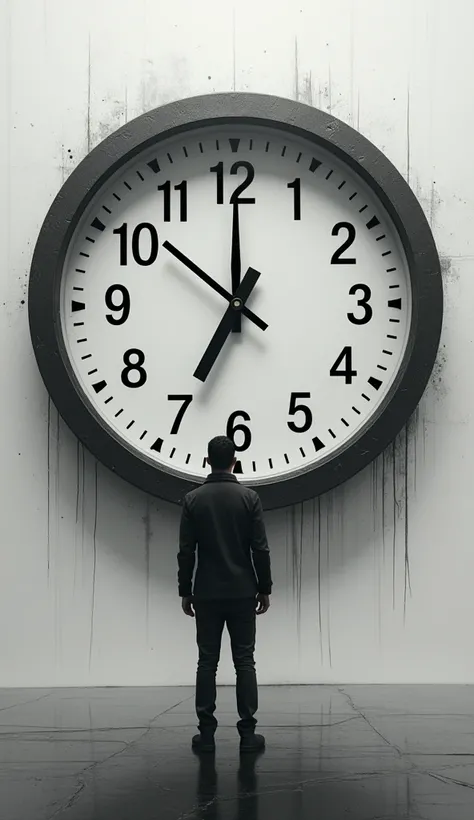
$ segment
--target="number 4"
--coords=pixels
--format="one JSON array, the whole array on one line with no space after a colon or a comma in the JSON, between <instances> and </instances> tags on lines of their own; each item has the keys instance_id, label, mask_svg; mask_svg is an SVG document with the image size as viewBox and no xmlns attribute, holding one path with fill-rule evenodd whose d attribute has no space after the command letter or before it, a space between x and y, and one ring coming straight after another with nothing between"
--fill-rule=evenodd
<instances>
[{"instance_id":1,"label":"number 4","mask_svg":"<svg viewBox=\"0 0 474 820\"><path fill-rule=\"evenodd\" d=\"M352 376L357 376L357 371L352 369L352 346L345 346L341 353L331 368L330 373L331 376L345 376L345 384L352 384ZM339 367L345 360L345 368L338 369Z\"/></svg>"}]
</instances>

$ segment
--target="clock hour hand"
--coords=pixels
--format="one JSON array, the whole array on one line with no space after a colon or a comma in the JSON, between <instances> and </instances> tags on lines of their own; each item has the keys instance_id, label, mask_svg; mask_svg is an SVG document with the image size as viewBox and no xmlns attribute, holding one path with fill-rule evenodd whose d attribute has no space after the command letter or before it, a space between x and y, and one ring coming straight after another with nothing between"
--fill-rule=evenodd
<instances>
[{"instance_id":1,"label":"clock hour hand","mask_svg":"<svg viewBox=\"0 0 474 820\"><path fill-rule=\"evenodd\" d=\"M246 302L260 277L260 273L253 268L249 268L246 273L222 319L203 356L194 373L193 376L204 383L226 340L232 331L235 317L235 313L243 311Z\"/></svg>"},{"instance_id":2,"label":"clock hour hand","mask_svg":"<svg viewBox=\"0 0 474 820\"><path fill-rule=\"evenodd\" d=\"M240 238L239 213L239 205L237 201L233 201L233 208L232 231L231 254L231 270L232 292L235 293L240 284L241 274L241 261ZM232 332L241 332L241 314L240 311L235 314Z\"/></svg>"},{"instance_id":3,"label":"clock hour hand","mask_svg":"<svg viewBox=\"0 0 474 820\"><path fill-rule=\"evenodd\" d=\"M233 298L231 294L214 280L167 240L162 243L162 247L169 251L174 257L180 261L193 272L203 281L207 283L210 287L230 303ZM245 306L241 309L243 314L262 330L267 330L268 324L262 320Z\"/></svg>"}]
</instances>

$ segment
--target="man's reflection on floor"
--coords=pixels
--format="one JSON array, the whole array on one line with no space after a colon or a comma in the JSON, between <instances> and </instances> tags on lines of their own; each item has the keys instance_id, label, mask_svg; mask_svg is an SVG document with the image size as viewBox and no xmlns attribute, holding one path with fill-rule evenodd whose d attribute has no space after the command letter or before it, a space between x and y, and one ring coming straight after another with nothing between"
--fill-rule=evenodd
<instances>
[{"instance_id":1,"label":"man's reflection on floor","mask_svg":"<svg viewBox=\"0 0 474 820\"><path fill-rule=\"evenodd\" d=\"M259 820L259 797L257 787L258 777L255 771L256 761L264 754L264 750L256 753L241 754L239 767L237 773L237 808L234 820ZM196 820L220 820L221 817L215 754L199 754L195 753L199 758L199 765L197 785L197 805Z\"/></svg>"}]
</instances>

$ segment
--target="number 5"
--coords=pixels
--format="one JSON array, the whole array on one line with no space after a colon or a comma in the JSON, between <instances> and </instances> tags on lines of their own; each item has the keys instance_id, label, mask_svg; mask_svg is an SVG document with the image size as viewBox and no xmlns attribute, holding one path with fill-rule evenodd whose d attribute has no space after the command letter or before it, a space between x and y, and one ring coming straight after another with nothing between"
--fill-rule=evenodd
<instances>
[{"instance_id":1,"label":"number 5","mask_svg":"<svg viewBox=\"0 0 474 820\"><path fill-rule=\"evenodd\" d=\"M305 419L302 425L298 426L292 421L287 422L289 429L297 433L303 433L309 430L313 422L312 414L310 408L304 404L297 404L297 400L303 398L311 398L310 393L302 392L300 393L296 392L292 392L290 397L289 414L294 415L300 410L304 415Z\"/></svg>"}]
</instances>

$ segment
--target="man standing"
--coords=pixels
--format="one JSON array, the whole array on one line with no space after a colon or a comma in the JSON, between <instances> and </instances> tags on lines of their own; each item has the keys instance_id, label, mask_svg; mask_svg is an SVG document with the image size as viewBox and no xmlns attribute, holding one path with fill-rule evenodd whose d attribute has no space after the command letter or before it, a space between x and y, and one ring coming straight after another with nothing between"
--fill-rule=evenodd
<instances>
[{"instance_id":1,"label":"man standing","mask_svg":"<svg viewBox=\"0 0 474 820\"><path fill-rule=\"evenodd\" d=\"M223 627L227 624L236 674L237 707L240 718L237 724L241 751L257 751L265 746L265 737L255 734L258 693L254 658L256 627L256 615L268 612L272 587L270 556L263 519L262 505L256 492L241 485L233 473L236 461L234 443L223 435L210 440L208 447L208 462L212 470L203 485L185 495L181 518L178 560L178 582L183 611L196 619L197 641L199 652L195 701L200 733L193 738L192 747L200 751L215 751L214 735L218 723L214 715L216 704L216 673L219 660ZM196 546L198 550L198 563L193 592L192 585Z\"/></svg>"}]
</instances>

